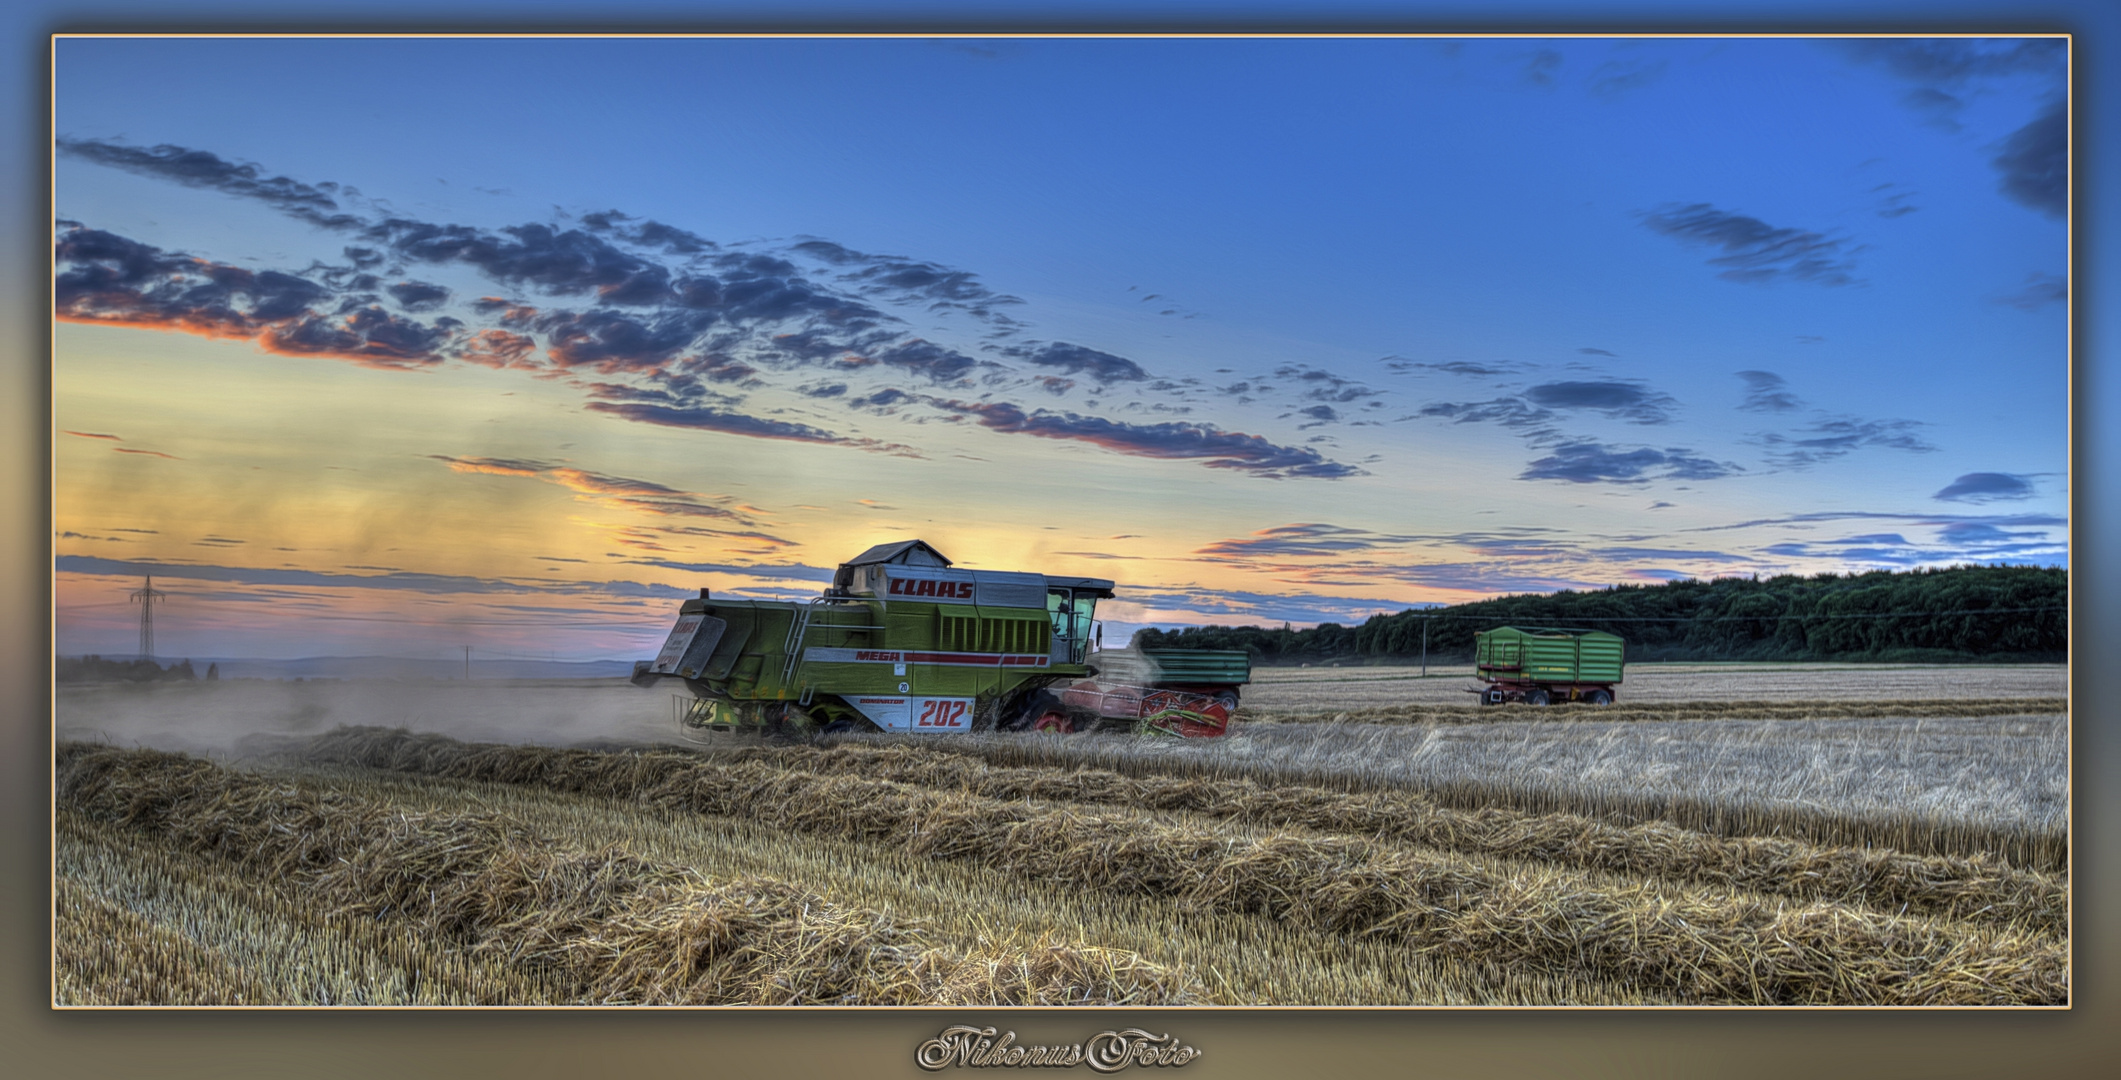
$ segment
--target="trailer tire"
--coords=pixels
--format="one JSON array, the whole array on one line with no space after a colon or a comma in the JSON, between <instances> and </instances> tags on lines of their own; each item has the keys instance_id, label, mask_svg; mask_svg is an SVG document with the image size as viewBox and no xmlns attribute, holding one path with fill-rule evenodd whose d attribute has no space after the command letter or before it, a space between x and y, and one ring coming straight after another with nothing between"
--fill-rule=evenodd
<instances>
[{"instance_id":1,"label":"trailer tire","mask_svg":"<svg viewBox=\"0 0 2121 1080\"><path fill-rule=\"evenodd\" d=\"M1548 692L1543 688L1535 688L1525 692L1523 700L1527 705L1536 706L1546 706L1551 701Z\"/></svg>"},{"instance_id":2,"label":"trailer tire","mask_svg":"<svg viewBox=\"0 0 2121 1080\"><path fill-rule=\"evenodd\" d=\"M1610 691L1603 689L1596 689L1586 694L1584 699L1587 703L1596 706L1607 706L1612 704L1614 699Z\"/></svg>"},{"instance_id":3,"label":"trailer tire","mask_svg":"<svg viewBox=\"0 0 2121 1080\"><path fill-rule=\"evenodd\" d=\"M1480 700L1483 705L1503 705L1507 699L1506 691L1499 687L1491 687L1482 694Z\"/></svg>"}]
</instances>

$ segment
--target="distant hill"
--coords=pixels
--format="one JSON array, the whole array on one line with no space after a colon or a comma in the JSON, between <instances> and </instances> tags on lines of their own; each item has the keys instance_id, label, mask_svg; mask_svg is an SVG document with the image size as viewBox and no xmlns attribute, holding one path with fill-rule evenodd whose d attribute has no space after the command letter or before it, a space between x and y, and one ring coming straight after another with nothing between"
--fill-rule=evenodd
<instances>
[{"instance_id":1,"label":"distant hill","mask_svg":"<svg viewBox=\"0 0 2121 1080\"><path fill-rule=\"evenodd\" d=\"M462 680L466 671L462 660L426 659L364 656L356 657L316 657L284 660L231 657L190 658L184 675L175 674L175 664L168 670L137 660L108 660L98 657L60 658L57 663L59 682L106 681L149 681L203 677L210 664L222 679L267 679L288 680L299 678ZM475 655L470 666L472 680L621 678L631 675L632 660L610 660L571 662L518 660L479 660ZM163 674L147 674L147 666Z\"/></svg>"},{"instance_id":2,"label":"distant hill","mask_svg":"<svg viewBox=\"0 0 2121 1080\"><path fill-rule=\"evenodd\" d=\"M1373 616L1358 627L1327 623L1305 630L1252 627L1194 627L1175 631L1139 630L1134 644L1144 647L1245 649L1260 663L1403 662L1420 657L1425 626L1430 660L1470 659L1475 632L1499 626L1589 628L1615 633L1627 640L1629 660L1828 660L2060 662L2068 652L2068 571L2049 567L1969 566L1931 570L1698 581L1502 597L1459 605Z\"/></svg>"}]
</instances>

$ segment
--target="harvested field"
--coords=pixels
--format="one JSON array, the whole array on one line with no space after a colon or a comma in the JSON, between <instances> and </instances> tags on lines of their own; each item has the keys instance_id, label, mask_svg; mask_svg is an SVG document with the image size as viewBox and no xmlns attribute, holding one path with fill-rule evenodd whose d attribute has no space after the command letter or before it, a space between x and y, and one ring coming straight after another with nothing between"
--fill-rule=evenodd
<instances>
[{"instance_id":1,"label":"harvested field","mask_svg":"<svg viewBox=\"0 0 2121 1080\"><path fill-rule=\"evenodd\" d=\"M1621 705L1686 702L1935 701L2017 698L2060 699L2068 693L2067 665L1916 665L1797 663L1727 664L1677 663L1630 663L1616 697ZM1246 707L1277 712L1345 711L1415 705L1434 706L1467 705L1473 698L1462 690L1477 685L1470 665L1430 665L1427 679L1411 667L1362 667L1258 668L1244 694Z\"/></svg>"},{"instance_id":2,"label":"harvested field","mask_svg":"<svg viewBox=\"0 0 2121 1080\"><path fill-rule=\"evenodd\" d=\"M55 828L55 1001L64 1004L980 1004L2055 1005L2069 1002L2068 742L2065 703L2031 678L1980 697L1872 700L1754 696L1708 703L1627 698L1624 706L1478 709L1450 701L1277 710L1263 703L1279 685L1319 682L1316 668L1250 688L1234 735L1212 741L1090 736L839 737L817 745L671 744L667 696L604 685L456 687L416 708L427 685L61 690L59 720L61 743ZM207 753L213 760L111 746L122 740ZM386 727L336 728L383 705ZM1383 671L1345 669L1350 693Z\"/></svg>"},{"instance_id":3,"label":"harvested field","mask_svg":"<svg viewBox=\"0 0 2121 1080\"><path fill-rule=\"evenodd\" d=\"M1843 852L1846 897L1825 900L1804 880L1837 855L1784 847L1754 862L1745 883L1668 879L1650 853L1675 837L1590 832L1588 841L1634 848L1616 859L1541 857L1571 843L1564 830L1533 844L1361 828L1361 818L1394 809L1314 792L1188 781L1146 786L1115 775L998 775L995 784L1036 787L1036 797L991 798L946 752L896 750L845 756L815 749L616 753L482 745L380 729L348 729L278 750L283 763L301 763L304 787L166 755L69 747L62 764L64 805L85 816L169 835L184 850L228 850L296 876L315 866L315 886L368 912L394 909L479 953L486 934L592 1000L761 1000L757 974L719 975L642 965L700 933L676 914L733 902L725 894L636 855L571 853L531 844L516 817L415 810L378 811L403 802L307 792L346 769L384 770L431 782L496 784L632 806L650 814L724 820L1037 882L1046 891L1173 905L1209 921L1264 916L1303 936L1368 939L1388 963L1420 959L1478 980L1490 964L1514 968L1548 991L1583 984L1594 998L1742 1004L2053 1004L2067 1000L2066 947L2046 902L2059 882L1973 860L1865 860ZM952 979L923 971L985 970L980 960L940 950L876 961L891 972L826 980L789 1000L932 1001ZM1083 1000L1214 1000L1230 978L1191 979L1147 940L1088 990L1066 981ZM1964 908L1960 898L1984 891L2018 914ZM1042 985L1033 973L984 994L1002 999ZM876 913L865 940L891 942L889 917ZM827 955L846 956L851 942L831 937ZM1229 803L1265 805L1247 819ZM434 832L453 842L407 846ZM363 872L340 861L351 844ZM275 841L285 817L302 825ZM1743 845L1723 849L1741 866Z\"/></svg>"},{"instance_id":4,"label":"harvested field","mask_svg":"<svg viewBox=\"0 0 2121 1080\"><path fill-rule=\"evenodd\" d=\"M1994 698L1890 701L1749 701L1677 702L1598 706L1575 702L1539 707L1515 702L1498 706L1404 704L1384 707L1298 710L1246 705L1239 718L1254 724L1339 722L1468 724L1539 721L1651 722L1679 720L1787 720L2023 716L2067 713L2067 698Z\"/></svg>"},{"instance_id":5,"label":"harvested field","mask_svg":"<svg viewBox=\"0 0 2121 1080\"><path fill-rule=\"evenodd\" d=\"M1004 765L1062 765L1317 785L1347 790L1417 789L1439 804L1469 810L1498 807L1536 813L1573 812L1623 824L1657 821L1725 836L1780 835L1829 844L1884 846L1921 854L1996 854L2014 865L2054 870L2067 860L2068 748L2066 716L1804 720L1677 720L1659 723L1605 722L1586 709L1557 710L1580 718L1569 722L1517 719L1480 724L1246 724L1225 740L1155 741L1107 737L1031 740L984 736L952 740L946 748Z\"/></svg>"},{"instance_id":6,"label":"harvested field","mask_svg":"<svg viewBox=\"0 0 2121 1080\"><path fill-rule=\"evenodd\" d=\"M918 929L878 912L843 907L792 885L762 877L715 882L687 868L656 863L617 849L586 851L533 834L505 815L410 812L391 804L245 773L179 755L66 745L59 755L61 812L157 839L178 853L219 856L231 869L289 885L353 924L384 918L445 944L444 953L494 961L562 988L562 1000L607 1004L1182 1004L1195 996L1175 975L1130 954L1053 942L1006 955L959 954L927 945ZM122 999L128 983L116 973L143 965L143 991L176 982L172 1003L269 1003L277 999L260 980L237 978L235 964L193 965L188 981L158 974L211 949L174 926L101 903L68 909L60 969L86 1002ZM101 929L118 943L115 956L94 951ZM62 876L62 893L81 888Z\"/></svg>"}]
</instances>

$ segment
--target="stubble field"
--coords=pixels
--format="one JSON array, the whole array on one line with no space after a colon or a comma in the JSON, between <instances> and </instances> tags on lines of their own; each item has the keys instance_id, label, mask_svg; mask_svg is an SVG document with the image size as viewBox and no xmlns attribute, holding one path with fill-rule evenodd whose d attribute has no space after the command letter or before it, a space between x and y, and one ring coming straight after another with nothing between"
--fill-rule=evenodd
<instances>
[{"instance_id":1,"label":"stubble field","mask_svg":"<svg viewBox=\"0 0 2121 1080\"><path fill-rule=\"evenodd\" d=\"M60 691L54 840L55 1000L61 1004L2065 1004L2068 999L2067 729L2061 668L1675 671L1668 691L1720 678L1717 701L1661 697L1647 664L1615 708L1475 709L1448 697L1466 678L1411 679L1392 669L1262 671L1231 738L1182 742L1121 736L846 737L832 745L671 745L667 696L623 685L264 684ZM1776 689L1795 674L1810 680L1809 698Z\"/></svg>"}]
</instances>

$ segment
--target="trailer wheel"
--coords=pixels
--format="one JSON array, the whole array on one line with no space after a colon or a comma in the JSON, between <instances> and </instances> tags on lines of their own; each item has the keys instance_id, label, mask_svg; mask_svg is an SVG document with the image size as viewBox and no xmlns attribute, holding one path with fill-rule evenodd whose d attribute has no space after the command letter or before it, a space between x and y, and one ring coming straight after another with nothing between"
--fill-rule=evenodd
<instances>
[{"instance_id":1,"label":"trailer wheel","mask_svg":"<svg viewBox=\"0 0 2121 1080\"><path fill-rule=\"evenodd\" d=\"M1584 699L1588 703L1595 706L1604 706L1611 705L1613 701L1613 695L1606 689L1596 689L1587 694Z\"/></svg>"},{"instance_id":2,"label":"trailer wheel","mask_svg":"<svg viewBox=\"0 0 2121 1080\"><path fill-rule=\"evenodd\" d=\"M1534 706L1546 706L1551 701L1548 692L1543 688L1535 687L1525 693L1523 701L1527 704Z\"/></svg>"},{"instance_id":3,"label":"trailer wheel","mask_svg":"<svg viewBox=\"0 0 2121 1080\"><path fill-rule=\"evenodd\" d=\"M1503 705L1507 698L1506 692L1501 687L1491 687L1482 694L1480 700L1483 705Z\"/></svg>"}]
</instances>

